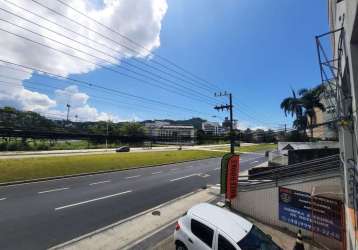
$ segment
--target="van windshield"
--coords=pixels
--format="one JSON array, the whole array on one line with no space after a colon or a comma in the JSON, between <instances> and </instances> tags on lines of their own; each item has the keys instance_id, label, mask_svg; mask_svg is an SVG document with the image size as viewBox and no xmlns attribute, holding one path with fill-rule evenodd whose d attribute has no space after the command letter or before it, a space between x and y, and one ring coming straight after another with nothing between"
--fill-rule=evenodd
<instances>
[{"instance_id":1,"label":"van windshield","mask_svg":"<svg viewBox=\"0 0 358 250\"><path fill-rule=\"evenodd\" d=\"M267 235L254 225L253 225L251 230L250 231L242 240L237 243L242 250L281 250L281 248L274 243L271 238L267 236Z\"/></svg>"}]
</instances>

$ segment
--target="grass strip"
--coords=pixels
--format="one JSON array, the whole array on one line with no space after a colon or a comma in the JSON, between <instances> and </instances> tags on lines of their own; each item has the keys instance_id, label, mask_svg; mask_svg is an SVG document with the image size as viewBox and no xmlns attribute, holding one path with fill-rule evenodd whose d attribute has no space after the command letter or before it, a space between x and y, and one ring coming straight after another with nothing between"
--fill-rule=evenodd
<instances>
[{"instance_id":1,"label":"grass strip","mask_svg":"<svg viewBox=\"0 0 358 250\"><path fill-rule=\"evenodd\" d=\"M175 162L204 159L214 157L220 157L224 154L220 152L193 150L184 150L181 151L147 152L123 153L97 155L83 155L56 157L41 157L13 159L4 159L0 160L0 183L4 182L28 180L42 178L69 175L110 170L117 170L171 163Z\"/></svg>"}]
</instances>

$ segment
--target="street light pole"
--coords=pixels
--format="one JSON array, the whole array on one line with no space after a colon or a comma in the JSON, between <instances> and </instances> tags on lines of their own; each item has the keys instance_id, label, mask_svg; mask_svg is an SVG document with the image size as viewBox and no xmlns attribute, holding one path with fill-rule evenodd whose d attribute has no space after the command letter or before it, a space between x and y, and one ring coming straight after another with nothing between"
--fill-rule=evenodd
<instances>
[{"instance_id":1,"label":"street light pole","mask_svg":"<svg viewBox=\"0 0 358 250\"><path fill-rule=\"evenodd\" d=\"M69 104L66 105L67 109L67 123L69 120L69 114L71 105Z\"/></svg>"},{"instance_id":2,"label":"street light pole","mask_svg":"<svg viewBox=\"0 0 358 250\"><path fill-rule=\"evenodd\" d=\"M109 120L107 120L106 129L106 143L105 141L106 145L106 149L108 149L108 144L107 139L108 141L107 137L108 139L109 127Z\"/></svg>"}]
</instances>

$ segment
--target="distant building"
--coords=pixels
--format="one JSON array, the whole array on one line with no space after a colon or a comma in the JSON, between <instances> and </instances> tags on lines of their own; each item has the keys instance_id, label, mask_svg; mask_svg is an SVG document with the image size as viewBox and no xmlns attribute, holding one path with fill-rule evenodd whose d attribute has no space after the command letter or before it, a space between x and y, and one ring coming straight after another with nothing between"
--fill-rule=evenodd
<instances>
[{"instance_id":1,"label":"distant building","mask_svg":"<svg viewBox=\"0 0 358 250\"><path fill-rule=\"evenodd\" d=\"M226 130L217 122L203 122L202 125L202 129L205 134L210 135L219 136L225 134Z\"/></svg>"},{"instance_id":2,"label":"distant building","mask_svg":"<svg viewBox=\"0 0 358 250\"><path fill-rule=\"evenodd\" d=\"M152 123L146 123L145 126L146 134L154 138L158 143L169 144L194 144L194 127L190 125L171 125L167 122L156 121Z\"/></svg>"},{"instance_id":3,"label":"distant building","mask_svg":"<svg viewBox=\"0 0 358 250\"><path fill-rule=\"evenodd\" d=\"M227 117L226 116L222 124L222 126L223 128L229 130L230 128L230 119ZM236 129L238 129L238 122L237 120L233 120L233 127L234 131Z\"/></svg>"}]
</instances>

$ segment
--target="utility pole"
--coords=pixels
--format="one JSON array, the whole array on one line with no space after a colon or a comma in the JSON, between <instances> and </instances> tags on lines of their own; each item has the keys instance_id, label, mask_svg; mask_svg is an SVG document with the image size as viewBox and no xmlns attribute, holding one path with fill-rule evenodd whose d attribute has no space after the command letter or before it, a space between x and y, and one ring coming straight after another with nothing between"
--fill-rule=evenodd
<instances>
[{"instance_id":1,"label":"utility pole","mask_svg":"<svg viewBox=\"0 0 358 250\"><path fill-rule=\"evenodd\" d=\"M69 117L70 109L71 105L69 104L66 105L67 109L67 123L69 121Z\"/></svg>"},{"instance_id":2,"label":"utility pole","mask_svg":"<svg viewBox=\"0 0 358 250\"><path fill-rule=\"evenodd\" d=\"M235 143L234 139L233 122L233 109L232 98L232 94L225 91L224 93L215 93L214 96L217 97L228 96L229 98L229 104L223 105L218 105L214 107L214 109L223 111L225 109L229 111L230 113L230 152L233 153L235 152Z\"/></svg>"}]
</instances>

